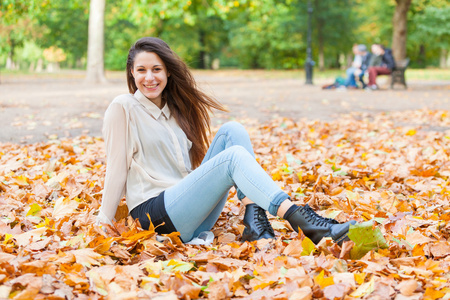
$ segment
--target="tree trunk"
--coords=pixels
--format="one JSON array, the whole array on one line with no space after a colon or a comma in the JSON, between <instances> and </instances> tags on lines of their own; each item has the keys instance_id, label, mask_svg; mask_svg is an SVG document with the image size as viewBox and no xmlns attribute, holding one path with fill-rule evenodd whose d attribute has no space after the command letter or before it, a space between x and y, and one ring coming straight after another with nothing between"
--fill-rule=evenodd
<instances>
[{"instance_id":1,"label":"tree trunk","mask_svg":"<svg viewBox=\"0 0 450 300\"><path fill-rule=\"evenodd\" d=\"M314 10L316 13L316 17L318 41L318 66L320 71L324 71L325 67L324 45L323 29L324 21L322 18L318 17L317 13L321 11L321 8L319 4L320 0L316 0L315 2L314 0Z\"/></svg>"},{"instance_id":2,"label":"tree trunk","mask_svg":"<svg viewBox=\"0 0 450 300\"><path fill-rule=\"evenodd\" d=\"M96 83L105 83L106 81L104 69L104 16L106 0L91 0L90 5L89 21L88 44L88 53L87 72L86 81Z\"/></svg>"},{"instance_id":3,"label":"tree trunk","mask_svg":"<svg viewBox=\"0 0 450 300\"><path fill-rule=\"evenodd\" d=\"M6 69L13 70L17 69L16 68L16 65L14 61L15 51L15 47L16 45L15 40L10 38L10 51L8 54L7 60L6 63Z\"/></svg>"},{"instance_id":4,"label":"tree trunk","mask_svg":"<svg viewBox=\"0 0 450 300\"><path fill-rule=\"evenodd\" d=\"M323 36L321 28L322 28L321 24L319 22L318 27L318 31L319 35L318 40L319 45L318 46L319 53L318 54L318 61L319 69L320 71L324 71L325 67L324 45Z\"/></svg>"},{"instance_id":5,"label":"tree trunk","mask_svg":"<svg viewBox=\"0 0 450 300\"><path fill-rule=\"evenodd\" d=\"M396 0L396 5L394 14L393 19L393 30L392 49L394 58L397 62L406 58L406 53L407 31L407 14L411 4L411 0Z\"/></svg>"},{"instance_id":6,"label":"tree trunk","mask_svg":"<svg viewBox=\"0 0 450 300\"><path fill-rule=\"evenodd\" d=\"M345 53L341 53L340 52L338 61L339 63L339 67L341 70L345 70L347 67L347 55L346 57Z\"/></svg>"},{"instance_id":7,"label":"tree trunk","mask_svg":"<svg viewBox=\"0 0 450 300\"><path fill-rule=\"evenodd\" d=\"M199 41L200 45L199 58L199 63L198 65L199 69L206 69L206 53L204 49L205 49L205 33L202 28L199 31Z\"/></svg>"},{"instance_id":8,"label":"tree trunk","mask_svg":"<svg viewBox=\"0 0 450 300\"><path fill-rule=\"evenodd\" d=\"M440 68L446 68L448 67L447 63L448 59L448 50L443 48L441 48L440 57Z\"/></svg>"},{"instance_id":9,"label":"tree trunk","mask_svg":"<svg viewBox=\"0 0 450 300\"><path fill-rule=\"evenodd\" d=\"M426 64L426 48L424 44L420 44L419 48L419 52L417 62L418 65L423 68Z\"/></svg>"}]
</instances>

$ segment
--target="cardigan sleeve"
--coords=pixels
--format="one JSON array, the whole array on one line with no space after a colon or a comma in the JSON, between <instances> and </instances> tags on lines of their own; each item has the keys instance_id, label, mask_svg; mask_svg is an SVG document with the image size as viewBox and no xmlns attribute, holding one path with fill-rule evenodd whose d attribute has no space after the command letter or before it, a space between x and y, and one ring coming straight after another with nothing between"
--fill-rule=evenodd
<instances>
[{"instance_id":1,"label":"cardigan sleeve","mask_svg":"<svg viewBox=\"0 0 450 300\"><path fill-rule=\"evenodd\" d=\"M102 201L97 218L96 224L105 223L112 225L116 211L121 199L124 195L126 190L126 183L128 170L127 159L127 119L124 109L121 104L112 102L105 113L103 128L103 133L106 151L106 173Z\"/></svg>"}]
</instances>

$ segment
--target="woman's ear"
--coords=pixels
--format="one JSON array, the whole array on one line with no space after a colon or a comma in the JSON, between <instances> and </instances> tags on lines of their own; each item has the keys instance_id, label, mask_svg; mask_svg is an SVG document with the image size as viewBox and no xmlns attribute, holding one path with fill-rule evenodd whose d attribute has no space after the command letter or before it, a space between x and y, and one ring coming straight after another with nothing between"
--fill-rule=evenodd
<instances>
[{"instance_id":1,"label":"woman's ear","mask_svg":"<svg viewBox=\"0 0 450 300\"><path fill-rule=\"evenodd\" d=\"M169 72L167 76L170 77L171 75Z\"/></svg>"}]
</instances>

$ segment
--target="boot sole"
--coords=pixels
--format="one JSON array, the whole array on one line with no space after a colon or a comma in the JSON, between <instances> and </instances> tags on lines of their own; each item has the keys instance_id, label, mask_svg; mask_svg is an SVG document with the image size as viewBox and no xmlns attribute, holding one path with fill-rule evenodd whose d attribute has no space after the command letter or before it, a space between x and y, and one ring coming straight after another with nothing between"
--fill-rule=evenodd
<instances>
[{"instance_id":1,"label":"boot sole","mask_svg":"<svg viewBox=\"0 0 450 300\"><path fill-rule=\"evenodd\" d=\"M346 233L334 241L339 245L343 245L341 244L346 240L351 240L348 237L348 233Z\"/></svg>"}]
</instances>

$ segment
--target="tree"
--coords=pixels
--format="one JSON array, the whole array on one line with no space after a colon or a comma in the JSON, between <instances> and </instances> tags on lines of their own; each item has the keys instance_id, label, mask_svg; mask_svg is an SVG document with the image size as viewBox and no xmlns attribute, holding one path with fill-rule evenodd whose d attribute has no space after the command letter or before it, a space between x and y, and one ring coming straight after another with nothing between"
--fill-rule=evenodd
<instances>
[{"instance_id":1,"label":"tree","mask_svg":"<svg viewBox=\"0 0 450 300\"><path fill-rule=\"evenodd\" d=\"M442 68L447 68L447 62L448 50L450 47L450 6L447 2L434 1L421 6L415 5L412 10L414 14L411 19L410 41L408 43L408 50L413 55L413 59L418 62L417 66L424 67L431 64L438 65Z\"/></svg>"},{"instance_id":2,"label":"tree","mask_svg":"<svg viewBox=\"0 0 450 300\"><path fill-rule=\"evenodd\" d=\"M57 47L63 49L67 56L65 63L66 67L85 67L81 65L82 59L86 57L87 48L88 18L89 3L87 3L83 0L51 0L45 7L41 8L41 12L36 14L36 18L38 22L43 29L42 32L43 37L35 42L43 48ZM77 22L72 21L77 19Z\"/></svg>"},{"instance_id":3,"label":"tree","mask_svg":"<svg viewBox=\"0 0 450 300\"><path fill-rule=\"evenodd\" d=\"M89 19L88 42L87 74L86 79L87 82L102 83L106 82L104 71L104 20L106 0L91 0L90 5Z\"/></svg>"},{"instance_id":4,"label":"tree","mask_svg":"<svg viewBox=\"0 0 450 300\"><path fill-rule=\"evenodd\" d=\"M342 53L350 52L353 43L361 43L361 41L355 39L353 30L356 26L353 16L354 14L352 8L354 4L352 0L337 1L331 0L315 0L313 13L314 19L313 27L315 32L317 33L317 40L313 42L317 46L318 54L318 65L320 70L323 71L325 67L325 57L335 58Z\"/></svg>"},{"instance_id":5,"label":"tree","mask_svg":"<svg viewBox=\"0 0 450 300\"><path fill-rule=\"evenodd\" d=\"M0 3L0 17L1 21L0 26L0 43L7 45L8 57L6 67L12 69L16 68L15 55L17 48L22 46L26 40L35 38L39 35L39 31L34 21L34 12L38 10L36 1L21 0L17 1L5 0ZM3 47L0 47L0 54L3 50Z\"/></svg>"},{"instance_id":6,"label":"tree","mask_svg":"<svg viewBox=\"0 0 450 300\"><path fill-rule=\"evenodd\" d=\"M394 14L393 19L393 26L392 47L394 59L398 61L402 60L406 58L407 30L407 15L411 4L411 0L396 0L396 5Z\"/></svg>"}]
</instances>

